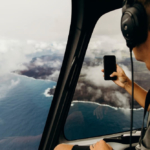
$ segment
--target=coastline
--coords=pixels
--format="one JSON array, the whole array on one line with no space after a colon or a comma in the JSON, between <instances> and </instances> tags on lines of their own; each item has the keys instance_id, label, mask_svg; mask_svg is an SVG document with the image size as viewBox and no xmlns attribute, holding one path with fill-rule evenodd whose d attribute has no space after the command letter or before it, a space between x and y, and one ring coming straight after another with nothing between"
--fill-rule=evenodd
<instances>
[{"instance_id":1,"label":"coastline","mask_svg":"<svg viewBox=\"0 0 150 150\"><path fill-rule=\"evenodd\" d=\"M130 108L117 107L111 106L107 104L102 104L95 102L86 101L78 100L73 100L72 103L86 103L93 104L101 106L104 106L112 108L116 110L120 110L118 109L122 110L120 109L127 110L132 110ZM133 110L143 110L142 106L141 108L134 108ZM72 104L72 106L73 106L73 105Z\"/></svg>"}]
</instances>

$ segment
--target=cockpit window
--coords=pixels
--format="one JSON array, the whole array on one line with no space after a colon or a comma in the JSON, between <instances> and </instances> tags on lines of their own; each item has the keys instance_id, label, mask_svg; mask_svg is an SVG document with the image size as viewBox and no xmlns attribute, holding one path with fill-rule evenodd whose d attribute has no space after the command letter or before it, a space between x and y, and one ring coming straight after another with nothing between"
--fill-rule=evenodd
<instances>
[{"instance_id":1,"label":"cockpit window","mask_svg":"<svg viewBox=\"0 0 150 150\"><path fill-rule=\"evenodd\" d=\"M74 95L64 129L64 134L67 140L73 140L93 137L111 134L128 131L130 130L130 112L131 96L122 88L121 88L112 81L108 81L104 80L102 69L103 69L103 55L116 55L116 62L124 71L129 78L131 77L131 70L129 49L127 47L124 39L121 33L120 25L121 13L121 9L119 9L104 15L99 20L96 26L90 41L86 54L82 68ZM137 61L133 57L134 63L134 76L135 82L147 90L148 90L149 86L147 81L150 80L150 74L145 65L145 64ZM143 110L139 104L135 101L134 108L134 122L133 129L141 128L142 124L143 114Z\"/></svg>"},{"instance_id":2,"label":"cockpit window","mask_svg":"<svg viewBox=\"0 0 150 150\"><path fill-rule=\"evenodd\" d=\"M0 3L0 17L1 21L0 26L0 145L1 149L10 150L23 150L28 149L37 150L39 145L46 121L53 97L54 89L56 85L63 59L68 36L69 32L71 16L71 1L67 0L48 1L46 0L21 0L7 0Z\"/></svg>"}]
</instances>

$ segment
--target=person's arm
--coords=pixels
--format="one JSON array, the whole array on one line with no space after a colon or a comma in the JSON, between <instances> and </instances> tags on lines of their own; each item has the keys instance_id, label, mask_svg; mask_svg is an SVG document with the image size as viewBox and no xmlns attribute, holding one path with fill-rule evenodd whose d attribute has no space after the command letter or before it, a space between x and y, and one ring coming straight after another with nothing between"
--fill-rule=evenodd
<instances>
[{"instance_id":1,"label":"person's arm","mask_svg":"<svg viewBox=\"0 0 150 150\"><path fill-rule=\"evenodd\" d=\"M56 150L72 150L72 149L74 145L64 144L60 144L58 145L53 149Z\"/></svg>"},{"instance_id":2,"label":"person's arm","mask_svg":"<svg viewBox=\"0 0 150 150\"><path fill-rule=\"evenodd\" d=\"M112 81L119 86L123 88L131 95L132 93L132 81L127 77L125 73L121 67L117 65L117 72L113 72L110 76L112 77L117 76L117 80ZM134 98L144 109L146 96L147 95L147 91L145 90L141 87L135 83L134 84ZM149 111L150 107L150 105L148 109ZM104 70L101 71L104 72Z\"/></svg>"},{"instance_id":3,"label":"person's arm","mask_svg":"<svg viewBox=\"0 0 150 150\"><path fill-rule=\"evenodd\" d=\"M137 84L134 82L134 98L144 109L145 105L145 101L147 93L147 91L145 90ZM131 96L132 92L132 82L130 79L125 85L125 89ZM150 108L150 107L149 105L148 112Z\"/></svg>"},{"instance_id":4,"label":"person's arm","mask_svg":"<svg viewBox=\"0 0 150 150\"><path fill-rule=\"evenodd\" d=\"M90 147L91 146L82 146L74 145L64 144L60 144L58 145L53 149L56 150L91 150Z\"/></svg>"},{"instance_id":5,"label":"person's arm","mask_svg":"<svg viewBox=\"0 0 150 150\"><path fill-rule=\"evenodd\" d=\"M102 150L100 149L105 150L113 150L112 147L103 140L101 140L96 143L92 145L88 146L80 146L74 147L74 145L62 144L57 145L54 149L55 150L74 150L72 149L79 150L84 150L88 149L93 150Z\"/></svg>"}]
</instances>

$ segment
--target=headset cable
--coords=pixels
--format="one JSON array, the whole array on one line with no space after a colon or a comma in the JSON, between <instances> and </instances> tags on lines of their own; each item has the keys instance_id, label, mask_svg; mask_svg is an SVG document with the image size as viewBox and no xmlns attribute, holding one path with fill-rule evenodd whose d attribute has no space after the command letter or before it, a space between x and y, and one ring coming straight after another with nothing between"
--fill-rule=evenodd
<instances>
[{"instance_id":1,"label":"headset cable","mask_svg":"<svg viewBox=\"0 0 150 150\"><path fill-rule=\"evenodd\" d=\"M131 70L132 74L131 72L132 86L132 95L131 108L131 117L130 130L130 150L132 150L132 136L133 122L133 115L134 101L134 80L133 67L133 63L132 52L132 48L130 48L130 52L131 66Z\"/></svg>"}]
</instances>

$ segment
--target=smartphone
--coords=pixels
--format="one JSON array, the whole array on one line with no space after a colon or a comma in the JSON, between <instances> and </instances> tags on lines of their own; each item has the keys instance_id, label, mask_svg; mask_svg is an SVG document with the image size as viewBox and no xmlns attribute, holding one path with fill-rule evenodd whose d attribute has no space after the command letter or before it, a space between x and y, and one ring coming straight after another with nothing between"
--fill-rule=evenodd
<instances>
[{"instance_id":1,"label":"smartphone","mask_svg":"<svg viewBox=\"0 0 150 150\"><path fill-rule=\"evenodd\" d=\"M106 55L103 57L104 65L104 79L107 80L116 80L117 78L117 76L113 77L110 77L110 75L114 72L116 72L116 57L113 55Z\"/></svg>"}]
</instances>

